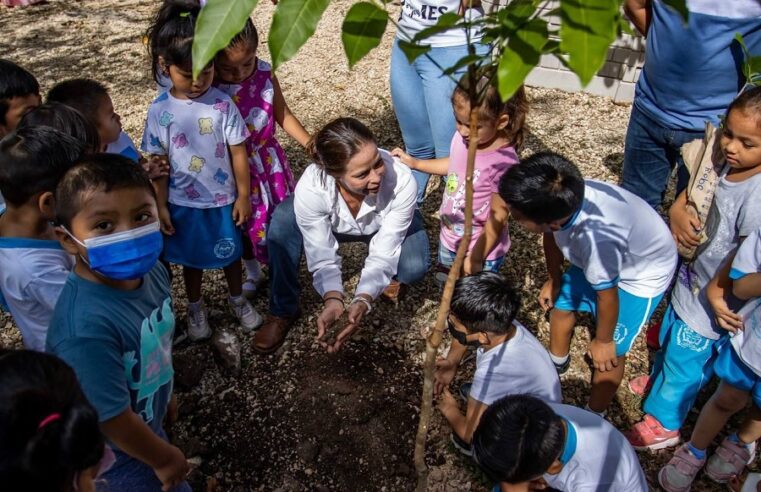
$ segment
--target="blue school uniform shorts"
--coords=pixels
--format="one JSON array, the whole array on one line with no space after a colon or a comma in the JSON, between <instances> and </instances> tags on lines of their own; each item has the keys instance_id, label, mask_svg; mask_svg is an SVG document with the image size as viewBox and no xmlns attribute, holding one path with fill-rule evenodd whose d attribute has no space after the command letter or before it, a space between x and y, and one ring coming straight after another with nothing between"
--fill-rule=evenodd
<instances>
[{"instance_id":1,"label":"blue school uniform shorts","mask_svg":"<svg viewBox=\"0 0 761 492\"><path fill-rule=\"evenodd\" d=\"M633 345L634 341L650 318L664 294L649 298L638 297L621 289L618 289L619 301L619 314L613 337L616 347L616 355L620 357L628 353ZM588 312L596 317L597 309L597 293L586 279L582 270L575 265L571 265L562 276L560 292L553 306L560 310L578 312Z\"/></svg>"},{"instance_id":2,"label":"blue school uniform shorts","mask_svg":"<svg viewBox=\"0 0 761 492\"><path fill-rule=\"evenodd\" d=\"M169 207L172 223L175 229L175 234L165 237L164 245L164 259L169 262L197 269L209 269L224 268L242 256L242 230L235 225L232 216L233 205L212 208L200 209L175 205L170 203Z\"/></svg>"},{"instance_id":3,"label":"blue school uniform shorts","mask_svg":"<svg viewBox=\"0 0 761 492\"><path fill-rule=\"evenodd\" d=\"M725 383L733 387L747 392L751 394L755 406L761 409L761 378L741 360L733 346L727 346L720 353L714 364L714 373Z\"/></svg>"},{"instance_id":4,"label":"blue school uniform shorts","mask_svg":"<svg viewBox=\"0 0 761 492\"><path fill-rule=\"evenodd\" d=\"M456 257L456 251L450 251L440 243L438 253L438 260L439 264L445 267L450 268L453 264ZM503 256L490 260L485 260L482 270L490 272L499 272L499 270L504 261L504 256Z\"/></svg>"}]
</instances>

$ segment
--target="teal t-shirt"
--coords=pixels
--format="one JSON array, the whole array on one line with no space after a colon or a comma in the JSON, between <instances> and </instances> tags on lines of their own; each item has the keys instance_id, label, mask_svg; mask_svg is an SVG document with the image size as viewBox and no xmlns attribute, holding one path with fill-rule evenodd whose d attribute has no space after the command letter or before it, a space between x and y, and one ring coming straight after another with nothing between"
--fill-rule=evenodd
<instances>
[{"instance_id":1,"label":"teal t-shirt","mask_svg":"<svg viewBox=\"0 0 761 492\"><path fill-rule=\"evenodd\" d=\"M170 285L168 273L162 264L158 263L144 278L142 285L134 291L122 291L88 281L71 272L55 307L47 337L47 351L58 356L73 368L88 399L97 410L101 423L117 416L129 408L139 415L156 434L161 434L161 427L172 392L173 372L171 351L175 321L172 309Z\"/></svg>"}]
</instances>

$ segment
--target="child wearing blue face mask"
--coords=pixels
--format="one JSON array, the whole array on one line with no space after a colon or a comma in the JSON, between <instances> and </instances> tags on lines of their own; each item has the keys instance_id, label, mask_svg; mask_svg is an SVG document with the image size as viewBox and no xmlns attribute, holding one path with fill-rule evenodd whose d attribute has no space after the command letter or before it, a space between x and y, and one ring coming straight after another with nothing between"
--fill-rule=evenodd
<instances>
[{"instance_id":1,"label":"child wearing blue face mask","mask_svg":"<svg viewBox=\"0 0 761 492\"><path fill-rule=\"evenodd\" d=\"M7 209L0 213L0 302L12 315L21 333L25 348L40 351L44 350L47 331L56 301L74 264L73 258L60 247L49 221L53 219L53 193L58 181L80 156L85 148L84 144L73 138L49 127L20 128L0 141L0 190L7 199Z\"/></svg>"},{"instance_id":2,"label":"child wearing blue face mask","mask_svg":"<svg viewBox=\"0 0 761 492\"><path fill-rule=\"evenodd\" d=\"M116 464L104 475L109 491L191 491L184 479L189 468L182 451L168 443L162 424L171 402L173 374L171 351L175 324L168 273L158 259L164 243L160 232L155 192L146 173L127 158L112 154L96 154L80 162L62 178L56 191L56 233L63 248L76 258L76 264L63 289L53 315L47 337L47 349L65 361L74 369L86 395L97 411L101 427L116 455Z\"/></svg>"}]
</instances>

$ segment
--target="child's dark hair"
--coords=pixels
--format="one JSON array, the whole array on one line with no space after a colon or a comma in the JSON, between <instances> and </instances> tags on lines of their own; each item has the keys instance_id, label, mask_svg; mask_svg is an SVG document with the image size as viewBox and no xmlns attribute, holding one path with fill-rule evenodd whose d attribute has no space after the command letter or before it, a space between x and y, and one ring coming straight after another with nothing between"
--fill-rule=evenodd
<instances>
[{"instance_id":1,"label":"child's dark hair","mask_svg":"<svg viewBox=\"0 0 761 492\"><path fill-rule=\"evenodd\" d=\"M482 271L476 274L459 278L455 284L450 307L450 312L471 332L488 332L500 334L508 333L512 328L512 323L515 318L520 305L520 296L505 276L498 273Z\"/></svg>"},{"instance_id":2,"label":"child's dark hair","mask_svg":"<svg viewBox=\"0 0 761 492\"><path fill-rule=\"evenodd\" d=\"M307 145L307 153L322 170L327 174L334 177L342 175L345 171L348 161L359 152L361 146L366 143L376 143L375 137L368 127L358 120L353 118L338 118L328 123L316 133Z\"/></svg>"},{"instance_id":3,"label":"child's dark hair","mask_svg":"<svg viewBox=\"0 0 761 492\"><path fill-rule=\"evenodd\" d=\"M96 153L101 151L101 144L96 127L76 109L65 104L57 102L48 102L30 111L24 116L19 124L18 128L24 128L38 126L45 126L53 128L73 137L83 143L85 147L85 153Z\"/></svg>"},{"instance_id":4,"label":"child's dark hair","mask_svg":"<svg viewBox=\"0 0 761 492\"><path fill-rule=\"evenodd\" d=\"M114 190L129 188L143 188L155 197L155 191L147 174L141 167L128 158L115 154L102 153L85 157L67 172L60 181L56 190L55 199L57 224L69 228L73 217L82 210L86 196L97 191L108 193Z\"/></svg>"},{"instance_id":5,"label":"child's dark hair","mask_svg":"<svg viewBox=\"0 0 761 492\"><path fill-rule=\"evenodd\" d=\"M5 490L46 491L62 492L70 490L76 474L96 465L103 455L105 442L99 427L97 412L87 401L71 368L55 356L35 351L0 351L0 482Z\"/></svg>"},{"instance_id":6,"label":"child's dark hair","mask_svg":"<svg viewBox=\"0 0 761 492\"><path fill-rule=\"evenodd\" d=\"M727 110L726 115L728 116L733 109L737 109L756 119L756 123L759 128L761 128L761 86L754 86L745 90L733 100Z\"/></svg>"},{"instance_id":7,"label":"child's dark hair","mask_svg":"<svg viewBox=\"0 0 761 492\"><path fill-rule=\"evenodd\" d=\"M0 192L8 203L15 206L21 206L38 193L53 192L62 176L82 155L85 147L83 143L72 137L50 127L40 126L19 129L5 136L0 143Z\"/></svg>"},{"instance_id":8,"label":"child's dark hair","mask_svg":"<svg viewBox=\"0 0 761 492\"><path fill-rule=\"evenodd\" d=\"M101 105L105 98L109 96L107 88L99 82L91 79L81 78L63 81L57 84L47 93L47 102L58 102L69 106L77 110L97 128L97 114Z\"/></svg>"},{"instance_id":9,"label":"child's dark hair","mask_svg":"<svg viewBox=\"0 0 761 492\"><path fill-rule=\"evenodd\" d=\"M498 193L510 208L514 208L531 220L539 224L546 224L570 216L579 209L584 197L584 179L576 166L563 156L552 152L540 152L532 155L506 171L500 180Z\"/></svg>"},{"instance_id":10,"label":"child's dark hair","mask_svg":"<svg viewBox=\"0 0 761 492\"><path fill-rule=\"evenodd\" d=\"M148 41L148 47L152 65L152 74L155 81L159 83L159 57L163 58L165 66L175 65L188 72L192 67L192 48L195 23L201 8L199 0L164 0L146 34Z\"/></svg>"},{"instance_id":11,"label":"child's dark hair","mask_svg":"<svg viewBox=\"0 0 761 492\"><path fill-rule=\"evenodd\" d=\"M480 107L479 115L484 118L494 120L498 119L502 114L507 115L508 119L507 127L503 130L505 137L515 149L519 149L523 146L527 132L526 123L529 106L524 87L520 86L513 96L504 102L494 84L490 82L488 78L484 77L479 80L476 89L478 93L485 89L484 99ZM461 78L452 95L452 104L456 102L455 98L460 97L465 101L469 101L468 93L470 84L470 77L466 74Z\"/></svg>"},{"instance_id":12,"label":"child's dark hair","mask_svg":"<svg viewBox=\"0 0 761 492\"><path fill-rule=\"evenodd\" d=\"M6 114L10 105L10 100L16 97L21 97L39 94L39 84L35 77L31 73L20 66L9 60L0 58L0 125L6 125Z\"/></svg>"},{"instance_id":13,"label":"child's dark hair","mask_svg":"<svg viewBox=\"0 0 761 492\"><path fill-rule=\"evenodd\" d=\"M554 461L559 458L564 445L565 433L561 418L545 403L539 399L528 395L510 395L496 401L486 409L473 436L472 443L474 458L489 478L494 481L515 484L538 478L548 470Z\"/></svg>"},{"instance_id":14,"label":"child's dark hair","mask_svg":"<svg viewBox=\"0 0 761 492\"><path fill-rule=\"evenodd\" d=\"M248 18L242 30L234 36L228 45L225 49L239 46L244 44L253 51L257 50L259 42L258 33L251 19Z\"/></svg>"}]
</instances>

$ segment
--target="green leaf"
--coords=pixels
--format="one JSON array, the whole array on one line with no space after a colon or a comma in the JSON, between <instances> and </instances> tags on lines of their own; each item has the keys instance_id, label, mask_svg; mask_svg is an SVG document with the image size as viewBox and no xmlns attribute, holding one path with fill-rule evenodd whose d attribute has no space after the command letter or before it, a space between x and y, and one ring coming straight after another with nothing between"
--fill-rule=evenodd
<instances>
[{"instance_id":1,"label":"green leaf","mask_svg":"<svg viewBox=\"0 0 761 492\"><path fill-rule=\"evenodd\" d=\"M529 73L539 62L543 47L548 43L548 32L547 23L540 19L533 19L509 39L499 58L497 76L499 93L503 100L509 99L523 83Z\"/></svg>"},{"instance_id":2,"label":"green leaf","mask_svg":"<svg viewBox=\"0 0 761 492\"><path fill-rule=\"evenodd\" d=\"M436 24L420 31L413 37L413 42L418 42L434 35L456 28L461 28L466 21L461 17L455 13L449 12L440 16L437 21Z\"/></svg>"},{"instance_id":3,"label":"green leaf","mask_svg":"<svg viewBox=\"0 0 761 492\"><path fill-rule=\"evenodd\" d=\"M207 64L213 59L217 52L225 48L236 34L242 30L246 22L259 0L209 0L201 10L196 24L192 50L193 70L193 78L197 77Z\"/></svg>"},{"instance_id":4,"label":"green leaf","mask_svg":"<svg viewBox=\"0 0 761 492\"><path fill-rule=\"evenodd\" d=\"M270 30L268 41L273 69L275 69L283 63L293 57L303 45L314 33L321 17L326 9L330 0L281 0L277 5Z\"/></svg>"},{"instance_id":5,"label":"green leaf","mask_svg":"<svg viewBox=\"0 0 761 492\"><path fill-rule=\"evenodd\" d=\"M735 39L740 45L743 51L744 59L742 70L747 82L751 82L757 85L761 76L761 56L755 56L751 55L741 34L737 33L735 35Z\"/></svg>"},{"instance_id":6,"label":"green leaf","mask_svg":"<svg viewBox=\"0 0 761 492\"><path fill-rule=\"evenodd\" d=\"M537 5L534 0L514 0L508 4L505 8L499 10L497 16L500 24L512 30L516 30L530 18L533 16L536 11Z\"/></svg>"},{"instance_id":7,"label":"green leaf","mask_svg":"<svg viewBox=\"0 0 761 492\"><path fill-rule=\"evenodd\" d=\"M686 0L663 0L663 3L677 11L683 19L685 23L688 21L689 11L687 7Z\"/></svg>"},{"instance_id":8,"label":"green leaf","mask_svg":"<svg viewBox=\"0 0 761 492\"><path fill-rule=\"evenodd\" d=\"M432 49L430 45L423 45L406 41L399 39L398 44L399 48L403 51L408 60L410 64L415 61L418 57L423 55L427 53Z\"/></svg>"},{"instance_id":9,"label":"green leaf","mask_svg":"<svg viewBox=\"0 0 761 492\"><path fill-rule=\"evenodd\" d=\"M578 75L582 85L587 85L594 75L601 67L605 60L609 46L615 39L617 33L619 12L618 7L618 2L607 0L561 0L560 51L568 54L567 66Z\"/></svg>"},{"instance_id":10,"label":"green leaf","mask_svg":"<svg viewBox=\"0 0 761 492\"><path fill-rule=\"evenodd\" d=\"M620 33L624 33L633 36L635 35L635 33L628 18L623 16L619 16L618 26Z\"/></svg>"},{"instance_id":11,"label":"green leaf","mask_svg":"<svg viewBox=\"0 0 761 492\"><path fill-rule=\"evenodd\" d=\"M388 13L384 10L371 3L361 2L352 6L345 17L342 27L342 41L350 69L374 48L380 44L388 22Z\"/></svg>"}]
</instances>

